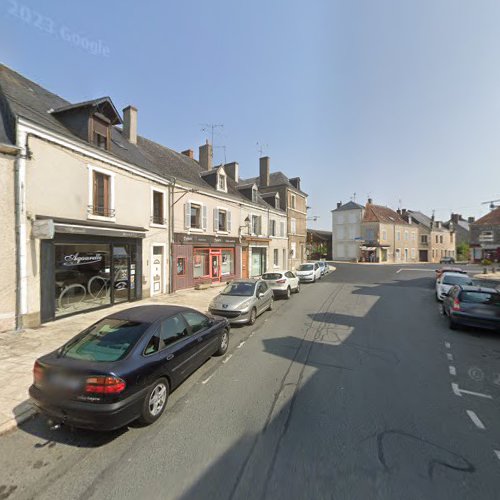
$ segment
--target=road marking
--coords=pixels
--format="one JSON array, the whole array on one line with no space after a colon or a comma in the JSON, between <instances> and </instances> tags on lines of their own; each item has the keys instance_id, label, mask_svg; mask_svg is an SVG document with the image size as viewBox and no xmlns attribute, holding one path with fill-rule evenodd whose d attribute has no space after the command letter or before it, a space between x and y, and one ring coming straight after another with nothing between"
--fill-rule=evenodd
<instances>
[{"instance_id":1,"label":"road marking","mask_svg":"<svg viewBox=\"0 0 500 500\"><path fill-rule=\"evenodd\" d=\"M445 346L448 350L449 349L451 348L451 344L449 342L445 342Z\"/></svg>"},{"instance_id":2,"label":"road marking","mask_svg":"<svg viewBox=\"0 0 500 500\"><path fill-rule=\"evenodd\" d=\"M225 364L226 363L231 359L232 355L233 354L230 354L224 358L222 362L223 363Z\"/></svg>"},{"instance_id":3,"label":"road marking","mask_svg":"<svg viewBox=\"0 0 500 500\"><path fill-rule=\"evenodd\" d=\"M450 375L455 376L456 376L456 368L454 366L450 365L449 367L449 371Z\"/></svg>"},{"instance_id":4,"label":"road marking","mask_svg":"<svg viewBox=\"0 0 500 500\"><path fill-rule=\"evenodd\" d=\"M453 361L453 359L454 359L452 354L451 353L447 353L447 359L451 361Z\"/></svg>"},{"instance_id":5,"label":"road marking","mask_svg":"<svg viewBox=\"0 0 500 500\"><path fill-rule=\"evenodd\" d=\"M484 374L482 370L478 367L471 367L468 371L468 373L471 379L478 382L482 381L484 378Z\"/></svg>"},{"instance_id":6,"label":"road marking","mask_svg":"<svg viewBox=\"0 0 500 500\"><path fill-rule=\"evenodd\" d=\"M431 272L435 273L435 270L433 269L427 269L409 268L400 268L396 273L398 274L403 271L407 271L426 272Z\"/></svg>"},{"instance_id":7,"label":"road marking","mask_svg":"<svg viewBox=\"0 0 500 500\"><path fill-rule=\"evenodd\" d=\"M462 394L475 395L473 396L482 397L488 399L493 399L491 395L475 392L462 389L460 389L456 383L451 383L452 389L452 390L456 396L462 397Z\"/></svg>"},{"instance_id":8,"label":"road marking","mask_svg":"<svg viewBox=\"0 0 500 500\"><path fill-rule=\"evenodd\" d=\"M484 430L486 429L484 425L475 412L471 410L466 410L466 412L475 425L480 429Z\"/></svg>"},{"instance_id":9,"label":"road marking","mask_svg":"<svg viewBox=\"0 0 500 500\"><path fill-rule=\"evenodd\" d=\"M239 345L237 347L238 349L242 347L246 342L247 341L241 341Z\"/></svg>"},{"instance_id":10,"label":"road marking","mask_svg":"<svg viewBox=\"0 0 500 500\"><path fill-rule=\"evenodd\" d=\"M208 382L215 374L215 373L211 375L204 380L203 379L202 384L204 384L208 383Z\"/></svg>"},{"instance_id":11,"label":"road marking","mask_svg":"<svg viewBox=\"0 0 500 500\"><path fill-rule=\"evenodd\" d=\"M494 452L497 458L500 460L500 451L496 450L494 450Z\"/></svg>"}]
</instances>

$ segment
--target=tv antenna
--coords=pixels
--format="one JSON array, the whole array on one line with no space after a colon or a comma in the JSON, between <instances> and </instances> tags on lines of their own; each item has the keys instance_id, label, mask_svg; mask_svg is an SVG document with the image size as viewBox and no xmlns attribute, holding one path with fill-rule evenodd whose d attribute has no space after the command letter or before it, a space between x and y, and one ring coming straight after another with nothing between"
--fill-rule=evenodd
<instances>
[{"instance_id":1,"label":"tv antenna","mask_svg":"<svg viewBox=\"0 0 500 500\"><path fill-rule=\"evenodd\" d=\"M259 156L262 157L265 150L269 148L268 144L263 144L258 142L256 143L257 149L258 153L259 151Z\"/></svg>"},{"instance_id":2,"label":"tv antenna","mask_svg":"<svg viewBox=\"0 0 500 500\"><path fill-rule=\"evenodd\" d=\"M356 196L357 194L358 193L354 192L351 198L351 201L355 202L356 200Z\"/></svg>"},{"instance_id":3,"label":"tv antenna","mask_svg":"<svg viewBox=\"0 0 500 500\"><path fill-rule=\"evenodd\" d=\"M224 163L225 165L227 161L226 156L226 152L227 148L226 145L222 145L220 146L216 146L216 148L218 148L223 149L224 155Z\"/></svg>"},{"instance_id":4,"label":"tv antenna","mask_svg":"<svg viewBox=\"0 0 500 500\"><path fill-rule=\"evenodd\" d=\"M214 135L215 131L217 128L221 128L221 130L224 126L223 124L209 123L207 124L201 124L202 128L201 129L202 132L210 132L212 148L214 145Z\"/></svg>"},{"instance_id":5,"label":"tv antenna","mask_svg":"<svg viewBox=\"0 0 500 500\"><path fill-rule=\"evenodd\" d=\"M498 207L495 204L496 202L500 202L500 199L495 199L497 200L489 200L481 203L484 204L489 204L489 208L492 210Z\"/></svg>"}]
</instances>

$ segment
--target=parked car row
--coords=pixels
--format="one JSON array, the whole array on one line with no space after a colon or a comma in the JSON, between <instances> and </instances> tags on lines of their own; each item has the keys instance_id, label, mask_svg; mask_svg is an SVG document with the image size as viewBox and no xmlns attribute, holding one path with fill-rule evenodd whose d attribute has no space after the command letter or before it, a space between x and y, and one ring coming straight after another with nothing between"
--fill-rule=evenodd
<instances>
[{"instance_id":1,"label":"parked car row","mask_svg":"<svg viewBox=\"0 0 500 500\"><path fill-rule=\"evenodd\" d=\"M461 326L465 326L500 331L500 290L489 287L481 286L475 283L472 278L468 276L466 272L459 268L444 268L436 271L436 283L435 287L436 299L442 302L442 313L448 320L449 328L453 330Z\"/></svg>"},{"instance_id":2,"label":"parked car row","mask_svg":"<svg viewBox=\"0 0 500 500\"><path fill-rule=\"evenodd\" d=\"M151 424L161 416L165 409L170 392L213 355L224 355L229 347L230 323L254 323L260 314L273 308L274 295L289 299L292 293L300 293L300 282L308 280L310 267L315 281L327 272L328 266L317 262L301 265L306 274L295 273L289 270L263 274L262 279L238 280L228 283L219 295L210 303L208 315L190 308L166 305L149 305L130 308L107 316L84 330L58 349L36 360L33 371L34 380L29 390L31 400L40 412L48 417L54 428L64 423L77 427L104 431L117 429L137 420L145 424Z\"/></svg>"}]
</instances>

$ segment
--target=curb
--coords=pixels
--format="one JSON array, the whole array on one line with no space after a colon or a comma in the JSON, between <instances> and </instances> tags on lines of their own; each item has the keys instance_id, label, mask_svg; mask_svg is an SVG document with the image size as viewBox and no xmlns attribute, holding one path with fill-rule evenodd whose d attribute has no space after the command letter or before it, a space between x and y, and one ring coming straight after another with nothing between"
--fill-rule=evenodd
<instances>
[{"instance_id":1,"label":"curb","mask_svg":"<svg viewBox=\"0 0 500 500\"><path fill-rule=\"evenodd\" d=\"M0 425L0 436L3 436L18 428L20 424L21 424L35 416L37 413L36 409L29 403L27 403L27 408L18 415L14 417Z\"/></svg>"}]
</instances>

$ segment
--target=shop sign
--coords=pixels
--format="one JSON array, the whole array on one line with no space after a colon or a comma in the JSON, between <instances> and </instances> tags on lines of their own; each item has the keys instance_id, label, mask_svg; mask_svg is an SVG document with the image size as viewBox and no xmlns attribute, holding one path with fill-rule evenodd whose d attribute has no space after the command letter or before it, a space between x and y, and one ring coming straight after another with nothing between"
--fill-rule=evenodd
<instances>
[{"instance_id":1,"label":"shop sign","mask_svg":"<svg viewBox=\"0 0 500 500\"><path fill-rule=\"evenodd\" d=\"M204 244L208 245L215 244L229 244L234 245L238 243L238 239L236 238L215 236L209 235L182 234L176 233L174 237L175 242L179 243L190 244Z\"/></svg>"},{"instance_id":2,"label":"shop sign","mask_svg":"<svg viewBox=\"0 0 500 500\"><path fill-rule=\"evenodd\" d=\"M81 255L78 253L74 253L76 254L72 254L64 256L63 266L74 266L86 264L92 264L97 263L102 261L104 255L100 254Z\"/></svg>"}]
</instances>

